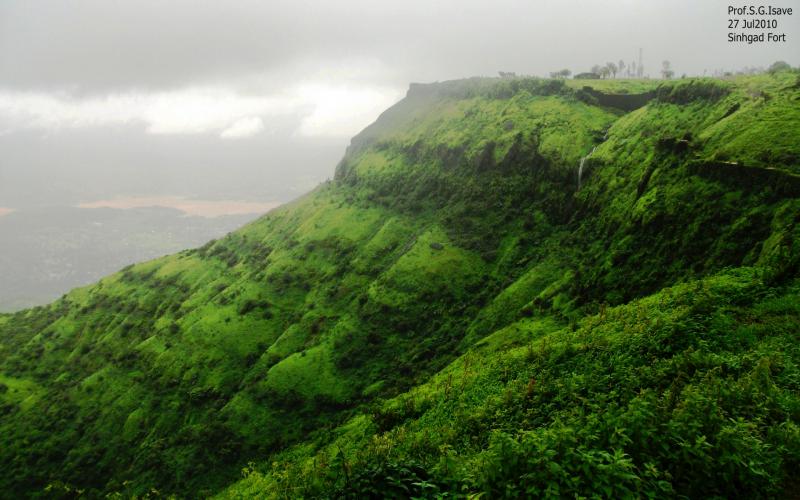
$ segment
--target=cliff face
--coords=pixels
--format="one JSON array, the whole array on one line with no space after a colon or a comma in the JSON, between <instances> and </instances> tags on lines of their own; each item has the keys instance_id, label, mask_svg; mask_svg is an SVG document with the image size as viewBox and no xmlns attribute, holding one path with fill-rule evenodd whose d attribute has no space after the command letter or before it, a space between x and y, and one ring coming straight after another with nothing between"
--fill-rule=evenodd
<instances>
[{"instance_id":1,"label":"cliff face","mask_svg":"<svg viewBox=\"0 0 800 500\"><path fill-rule=\"evenodd\" d=\"M589 103L620 110L626 112L633 111L642 107L649 103L656 95L656 91L649 91L641 93L630 94L616 93L607 93L596 90L588 86L584 86L577 95Z\"/></svg>"},{"instance_id":2,"label":"cliff face","mask_svg":"<svg viewBox=\"0 0 800 500\"><path fill-rule=\"evenodd\" d=\"M566 494L723 494L780 491L796 459L796 350L786 344L797 331L796 287L800 204L793 190L776 189L771 176L796 174L800 131L793 74L729 82L689 81L631 90L653 93L647 104L627 114L586 99L567 83L529 79L474 79L411 87L407 96L354 138L332 182L221 239L194 250L132 266L47 306L0 317L0 465L4 492L42 492L44 488L143 495L151 488L192 497L222 490L250 462L277 465L247 466L247 477L227 494L369 495L372 490L425 494L445 491L544 494L550 484ZM746 443L764 451L755 466L727 457L724 467L732 479L702 487L701 474L722 465L720 452L740 453ZM719 170L735 164L758 170L756 175L704 175L708 164ZM581 189L577 190L577 169L585 156Z\"/></svg>"}]
</instances>

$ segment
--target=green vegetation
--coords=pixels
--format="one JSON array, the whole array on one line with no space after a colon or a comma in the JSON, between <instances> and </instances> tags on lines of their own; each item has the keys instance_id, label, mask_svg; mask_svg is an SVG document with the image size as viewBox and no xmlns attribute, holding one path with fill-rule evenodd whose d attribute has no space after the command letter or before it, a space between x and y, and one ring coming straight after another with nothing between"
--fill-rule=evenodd
<instances>
[{"instance_id":1,"label":"green vegetation","mask_svg":"<svg viewBox=\"0 0 800 500\"><path fill-rule=\"evenodd\" d=\"M244 497L497 496L718 496L771 497L791 494L800 456L799 335L800 323L798 157L800 138L797 76L790 71L726 81L602 82L607 93L654 93L649 104L629 113L597 104L570 83L532 79L474 79L411 87L408 96L355 138L331 182L231 234L194 250L129 267L47 306L0 317L0 490L6 495L103 494ZM581 186L578 190L578 165L585 156Z\"/></svg>"},{"instance_id":2,"label":"green vegetation","mask_svg":"<svg viewBox=\"0 0 800 500\"><path fill-rule=\"evenodd\" d=\"M595 492L603 496L775 497L785 493L800 454L800 430L796 422L798 408L797 319L800 309L800 288L793 286L775 295L753 268L743 269L666 289L658 294L587 317L575 328L556 328L546 321L529 319L517 321L481 341L427 383L393 399L374 403L365 417L360 415L331 433L320 434L313 443L288 449L262 470L249 466L244 479L220 496L236 499L239 495L364 497L394 492L399 496L434 496L446 491L517 497L572 496Z\"/></svg>"}]
</instances>

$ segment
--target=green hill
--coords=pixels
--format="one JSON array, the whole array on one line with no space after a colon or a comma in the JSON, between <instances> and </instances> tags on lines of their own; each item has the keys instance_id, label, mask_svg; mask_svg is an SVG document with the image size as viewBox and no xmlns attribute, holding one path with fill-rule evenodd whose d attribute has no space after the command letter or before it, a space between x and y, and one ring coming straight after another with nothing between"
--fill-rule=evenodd
<instances>
[{"instance_id":1,"label":"green hill","mask_svg":"<svg viewBox=\"0 0 800 500\"><path fill-rule=\"evenodd\" d=\"M800 85L794 72L736 79L606 83L513 79L473 79L410 87L409 94L353 139L331 182L231 234L197 249L130 267L48 305L0 318L0 496L82 495L267 497L472 496L782 496L795 491L800 454L800 352L800 280ZM650 93L646 105L628 113L597 92L618 96Z\"/></svg>"}]
</instances>

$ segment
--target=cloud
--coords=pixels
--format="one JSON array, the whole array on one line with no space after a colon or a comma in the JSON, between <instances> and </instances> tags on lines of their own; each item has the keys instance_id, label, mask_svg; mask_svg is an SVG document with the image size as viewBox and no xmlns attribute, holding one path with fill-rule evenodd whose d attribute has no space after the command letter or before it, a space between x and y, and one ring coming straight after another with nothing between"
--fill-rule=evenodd
<instances>
[{"instance_id":1,"label":"cloud","mask_svg":"<svg viewBox=\"0 0 800 500\"><path fill-rule=\"evenodd\" d=\"M632 60L643 47L647 73L656 74L662 59L670 59L678 73L765 64L780 58L797 65L797 52L791 44L748 48L747 52L726 43L717 4L721 2L608 0L539 0L535 2L459 0L391 2L290 0L218 2L203 0L109 2L105 0L76 0L72 2L11 0L0 3L0 126L52 129L139 124L150 134L208 134L221 137L236 121L256 117L273 129L283 116L299 136L343 137L355 133L395 99L410 81L429 81L508 71L524 74L545 74L565 67L577 72L606 61ZM686 26L680 40L676 40L671 25ZM800 16L787 20L787 29L800 28Z\"/></svg>"},{"instance_id":2,"label":"cloud","mask_svg":"<svg viewBox=\"0 0 800 500\"><path fill-rule=\"evenodd\" d=\"M126 93L80 99L65 94L33 92L0 92L0 115L13 127L52 130L62 128L104 127L111 125L143 124L149 134L185 134L221 131L237 120L251 115L283 115L293 112L294 102L275 96L243 96L229 90L209 88L190 88L177 91L149 93Z\"/></svg>"},{"instance_id":3,"label":"cloud","mask_svg":"<svg viewBox=\"0 0 800 500\"><path fill-rule=\"evenodd\" d=\"M352 136L374 120L388 106L402 97L402 93L396 88L354 88L346 86L331 86L314 84L302 85L295 91L297 98L300 102L311 103L313 111L303 119L297 133L306 136Z\"/></svg>"},{"instance_id":4,"label":"cloud","mask_svg":"<svg viewBox=\"0 0 800 500\"><path fill-rule=\"evenodd\" d=\"M308 83L300 83L268 93L259 93L251 89L244 91L227 87L196 87L160 92L129 92L80 98L64 93L0 91L0 119L6 128L13 130L28 129L54 131L64 128L84 128L133 125L142 126L148 134L217 134L224 139L251 137L265 130L264 120L289 119L301 124L295 133L309 137L322 136L331 137L350 136L373 121L381 111L403 95L399 88L321 81Z\"/></svg>"},{"instance_id":5,"label":"cloud","mask_svg":"<svg viewBox=\"0 0 800 500\"><path fill-rule=\"evenodd\" d=\"M221 132L220 137L224 139L234 139L250 137L259 133L264 130L264 124L262 118L255 116L250 116L235 121L232 125Z\"/></svg>"}]
</instances>

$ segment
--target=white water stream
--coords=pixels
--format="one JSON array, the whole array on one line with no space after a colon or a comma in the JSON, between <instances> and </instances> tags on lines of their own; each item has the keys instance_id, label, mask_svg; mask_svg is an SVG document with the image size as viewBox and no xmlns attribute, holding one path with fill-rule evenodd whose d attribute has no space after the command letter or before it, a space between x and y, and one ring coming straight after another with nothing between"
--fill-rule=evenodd
<instances>
[{"instance_id":1,"label":"white water stream","mask_svg":"<svg viewBox=\"0 0 800 500\"><path fill-rule=\"evenodd\" d=\"M597 146L594 146L588 154L582 157L579 164L577 180L577 185L579 191L581 185L583 170L585 162L588 158L590 156L595 152Z\"/></svg>"}]
</instances>

